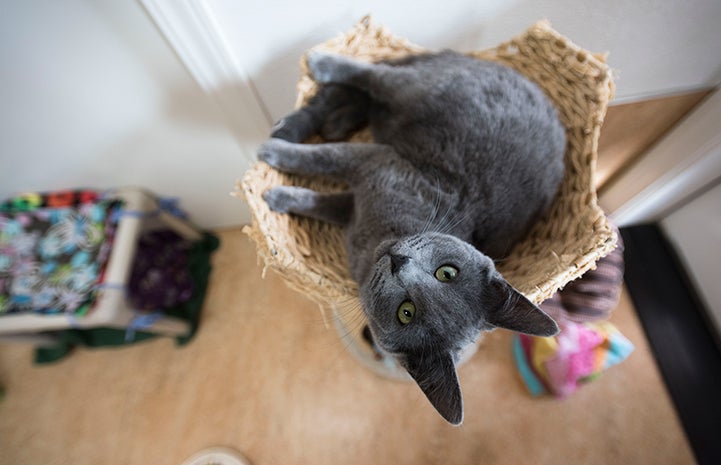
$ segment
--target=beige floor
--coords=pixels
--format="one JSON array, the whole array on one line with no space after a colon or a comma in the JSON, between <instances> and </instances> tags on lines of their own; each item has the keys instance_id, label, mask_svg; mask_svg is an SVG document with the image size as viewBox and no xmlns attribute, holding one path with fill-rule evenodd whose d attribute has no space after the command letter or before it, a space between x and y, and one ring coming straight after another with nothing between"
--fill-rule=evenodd
<instances>
[{"instance_id":1,"label":"beige floor","mask_svg":"<svg viewBox=\"0 0 721 465\"><path fill-rule=\"evenodd\" d=\"M448 426L433 410L414 385L377 378L349 356L333 330L326 330L316 306L287 288L275 274L262 281L252 245L238 230L221 232L222 247L214 257L215 266L200 332L191 344L182 348L165 339L114 350L80 350L57 365L40 367L31 365L31 350L20 346L0 345L0 381L8 391L0 406L0 464L177 464L200 448L221 444L242 450L255 464L555 464L693 464L693 459L626 293L612 320L638 347L629 359L565 401L530 398L520 382L511 359L510 334L500 330L487 337L481 351L459 371L466 401L466 421L460 429Z\"/></svg>"}]
</instances>

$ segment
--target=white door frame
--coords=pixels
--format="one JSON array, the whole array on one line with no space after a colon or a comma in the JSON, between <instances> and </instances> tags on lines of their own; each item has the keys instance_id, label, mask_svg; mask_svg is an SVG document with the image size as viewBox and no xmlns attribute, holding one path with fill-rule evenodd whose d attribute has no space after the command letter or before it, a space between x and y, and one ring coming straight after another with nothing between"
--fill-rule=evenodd
<instances>
[{"instance_id":1,"label":"white door frame","mask_svg":"<svg viewBox=\"0 0 721 465\"><path fill-rule=\"evenodd\" d=\"M261 100L255 92L252 82L234 57L211 10L204 0L139 0L160 31L186 68L204 91L213 98L223 112L230 130L232 131L250 164L254 159L257 146L269 135L272 122Z\"/></svg>"}]
</instances>

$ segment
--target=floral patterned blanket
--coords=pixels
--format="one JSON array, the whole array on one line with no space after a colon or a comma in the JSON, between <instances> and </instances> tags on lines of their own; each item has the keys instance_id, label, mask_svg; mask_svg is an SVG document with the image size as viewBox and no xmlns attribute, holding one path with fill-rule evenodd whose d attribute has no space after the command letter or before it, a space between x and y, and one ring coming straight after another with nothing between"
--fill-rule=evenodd
<instances>
[{"instance_id":1,"label":"floral patterned blanket","mask_svg":"<svg viewBox=\"0 0 721 465\"><path fill-rule=\"evenodd\" d=\"M65 313L80 316L85 315L91 307L107 261L112 244L113 233L117 224L121 202L94 191L66 191L44 194L34 193L21 195L11 199L0 205L0 316L28 312L47 314Z\"/></svg>"}]
</instances>

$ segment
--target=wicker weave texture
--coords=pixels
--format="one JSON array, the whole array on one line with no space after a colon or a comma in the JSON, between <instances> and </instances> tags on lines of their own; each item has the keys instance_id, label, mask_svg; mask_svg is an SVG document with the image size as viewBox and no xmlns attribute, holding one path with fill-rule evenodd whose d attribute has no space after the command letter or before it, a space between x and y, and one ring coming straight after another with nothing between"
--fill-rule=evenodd
<instances>
[{"instance_id":1,"label":"wicker weave texture","mask_svg":"<svg viewBox=\"0 0 721 465\"><path fill-rule=\"evenodd\" d=\"M510 283L534 302L539 303L569 282L579 277L616 246L616 238L602 210L598 207L594 181L598 136L614 87L611 74L603 56L590 54L554 31L546 21L534 25L521 35L490 50L469 53L473 57L497 61L512 67L539 85L553 101L566 128L567 144L565 156L566 174L559 193L546 219L535 225L527 236L499 266L499 270ZM324 306L357 300L357 285L350 277L344 243L344 234L341 228L310 219L271 212L261 195L268 189L278 185L299 185L321 191L336 191L344 187L322 179L283 174L262 163L256 163L238 184L237 195L246 199L253 215L253 223L244 230L257 244L259 254L266 266L278 271L288 284ZM394 35L366 17L347 33L314 48L370 61L424 52L422 48ZM298 106L317 90L302 59L302 77L298 85ZM363 131L353 136L352 140L371 141L370 133Z\"/></svg>"}]
</instances>

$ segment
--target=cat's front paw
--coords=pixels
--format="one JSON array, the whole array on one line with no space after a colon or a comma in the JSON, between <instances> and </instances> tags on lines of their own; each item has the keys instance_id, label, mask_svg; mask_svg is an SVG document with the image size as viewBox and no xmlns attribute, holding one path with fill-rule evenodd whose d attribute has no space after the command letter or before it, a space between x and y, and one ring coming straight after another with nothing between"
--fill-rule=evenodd
<instances>
[{"instance_id":1,"label":"cat's front paw","mask_svg":"<svg viewBox=\"0 0 721 465\"><path fill-rule=\"evenodd\" d=\"M283 171L285 165L284 161L285 157L284 154L288 148L289 142L277 138L273 138L261 144L257 152L257 156L259 160L268 164L272 167Z\"/></svg>"},{"instance_id":2,"label":"cat's front paw","mask_svg":"<svg viewBox=\"0 0 721 465\"><path fill-rule=\"evenodd\" d=\"M279 186L270 189L263 193L263 198L266 202L271 210L280 213L289 213L291 206L294 201L293 189L289 186Z\"/></svg>"}]
</instances>

